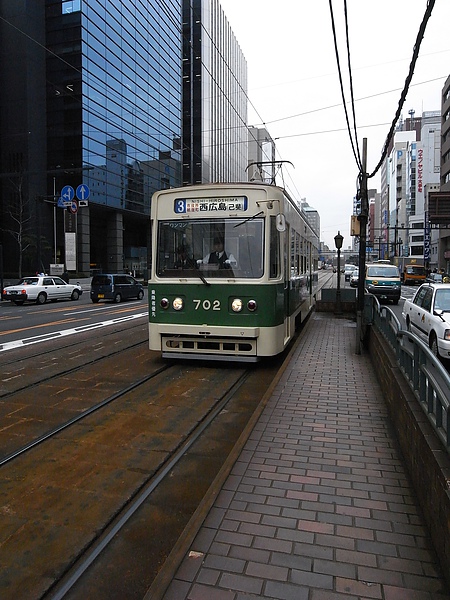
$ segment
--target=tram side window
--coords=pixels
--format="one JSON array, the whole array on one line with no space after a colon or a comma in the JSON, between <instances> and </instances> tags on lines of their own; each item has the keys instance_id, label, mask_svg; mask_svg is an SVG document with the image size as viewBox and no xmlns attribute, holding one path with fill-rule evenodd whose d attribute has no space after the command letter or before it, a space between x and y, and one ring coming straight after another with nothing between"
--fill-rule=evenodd
<instances>
[{"instance_id":1,"label":"tram side window","mask_svg":"<svg viewBox=\"0 0 450 600\"><path fill-rule=\"evenodd\" d=\"M279 234L276 228L276 218L271 216L270 221L270 265L269 278L277 278L279 275L280 253L280 247Z\"/></svg>"}]
</instances>

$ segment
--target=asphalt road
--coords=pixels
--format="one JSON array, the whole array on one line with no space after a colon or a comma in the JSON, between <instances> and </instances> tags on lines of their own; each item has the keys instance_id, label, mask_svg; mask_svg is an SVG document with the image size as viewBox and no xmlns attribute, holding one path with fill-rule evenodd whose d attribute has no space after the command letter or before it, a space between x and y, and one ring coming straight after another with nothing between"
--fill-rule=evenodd
<instances>
[{"instance_id":1,"label":"asphalt road","mask_svg":"<svg viewBox=\"0 0 450 600\"><path fill-rule=\"evenodd\" d=\"M89 297L89 287L83 286L83 293L78 301L63 300L53 303L49 302L43 305L27 304L20 306L4 301L0 302L0 353L22 346L39 343L57 337L75 335L93 329L97 329L128 320L148 318L147 294L142 301L131 300L117 304L108 302L93 304Z\"/></svg>"}]
</instances>

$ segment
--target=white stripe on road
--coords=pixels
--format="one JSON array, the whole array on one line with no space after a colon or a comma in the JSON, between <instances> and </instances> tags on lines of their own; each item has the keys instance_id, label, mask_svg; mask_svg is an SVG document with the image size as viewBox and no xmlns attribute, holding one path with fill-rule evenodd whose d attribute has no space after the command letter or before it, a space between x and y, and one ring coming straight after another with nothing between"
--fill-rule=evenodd
<instances>
[{"instance_id":1,"label":"white stripe on road","mask_svg":"<svg viewBox=\"0 0 450 600\"><path fill-rule=\"evenodd\" d=\"M128 321L148 316L148 311L138 314L125 316L107 321L95 323L89 325L85 325L74 328L33 337L0 344L0 352L20 347L27 346L58 338L86 332L87 331Z\"/></svg>"}]
</instances>

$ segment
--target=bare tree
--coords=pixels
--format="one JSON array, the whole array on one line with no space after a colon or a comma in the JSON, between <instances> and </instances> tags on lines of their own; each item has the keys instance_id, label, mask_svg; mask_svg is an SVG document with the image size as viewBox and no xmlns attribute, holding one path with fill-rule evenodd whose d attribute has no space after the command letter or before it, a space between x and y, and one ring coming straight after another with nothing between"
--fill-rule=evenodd
<instances>
[{"instance_id":1,"label":"bare tree","mask_svg":"<svg viewBox=\"0 0 450 600\"><path fill-rule=\"evenodd\" d=\"M16 242L18 246L19 259L18 272L19 277L22 277L23 258L25 253L32 245L31 225L32 223L32 212L29 198L24 196L23 189L23 176L21 175L16 182L10 178L11 187L13 192L7 205L6 215L8 215L10 223L10 228L2 228L2 230L11 235Z\"/></svg>"}]
</instances>

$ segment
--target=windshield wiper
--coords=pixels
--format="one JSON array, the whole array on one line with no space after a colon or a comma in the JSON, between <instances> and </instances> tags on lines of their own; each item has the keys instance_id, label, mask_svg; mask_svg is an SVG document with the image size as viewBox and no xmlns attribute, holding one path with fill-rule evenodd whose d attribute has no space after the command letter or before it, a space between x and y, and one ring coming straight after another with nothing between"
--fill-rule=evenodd
<instances>
[{"instance_id":1,"label":"windshield wiper","mask_svg":"<svg viewBox=\"0 0 450 600\"><path fill-rule=\"evenodd\" d=\"M211 283L207 281L203 275L202 275L200 271L199 270L198 275L201 280L206 286L210 286L211 284Z\"/></svg>"},{"instance_id":2,"label":"windshield wiper","mask_svg":"<svg viewBox=\"0 0 450 600\"><path fill-rule=\"evenodd\" d=\"M243 221L233 226L236 228L254 219L259 216L264 214L264 211L260 211L254 215L249 217Z\"/></svg>"}]
</instances>

